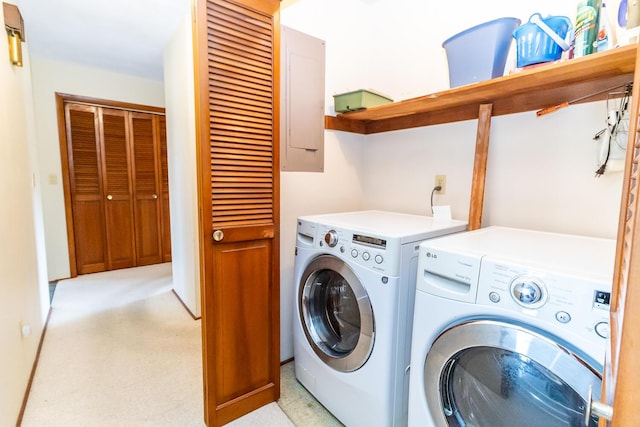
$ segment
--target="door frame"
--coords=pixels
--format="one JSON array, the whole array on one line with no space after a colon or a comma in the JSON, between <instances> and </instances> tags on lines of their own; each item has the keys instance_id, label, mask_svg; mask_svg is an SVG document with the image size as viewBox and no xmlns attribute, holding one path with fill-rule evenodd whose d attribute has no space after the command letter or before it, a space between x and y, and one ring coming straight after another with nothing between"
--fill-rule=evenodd
<instances>
[{"instance_id":1,"label":"door frame","mask_svg":"<svg viewBox=\"0 0 640 427\"><path fill-rule=\"evenodd\" d=\"M76 260L75 241L72 204L71 195L70 172L69 157L65 115L65 104L71 103L125 110L142 112L154 114L165 114L165 108L96 98L55 92L59 142L60 147L61 173L63 184L67 238L70 274L71 278L78 276Z\"/></svg>"}]
</instances>

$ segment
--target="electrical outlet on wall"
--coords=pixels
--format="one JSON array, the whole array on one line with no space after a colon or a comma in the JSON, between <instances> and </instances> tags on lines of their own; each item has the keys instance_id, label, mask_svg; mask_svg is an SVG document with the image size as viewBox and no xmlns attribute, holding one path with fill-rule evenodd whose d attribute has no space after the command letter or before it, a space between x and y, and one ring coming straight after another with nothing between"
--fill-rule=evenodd
<instances>
[{"instance_id":1,"label":"electrical outlet on wall","mask_svg":"<svg viewBox=\"0 0 640 427\"><path fill-rule=\"evenodd\" d=\"M446 193L446 175L436 175L435 178L435 186L440 186L441 188L440 190L436 191L435 190L435 194L439 194L442 195Z\"/></svg>"}]
</instances>

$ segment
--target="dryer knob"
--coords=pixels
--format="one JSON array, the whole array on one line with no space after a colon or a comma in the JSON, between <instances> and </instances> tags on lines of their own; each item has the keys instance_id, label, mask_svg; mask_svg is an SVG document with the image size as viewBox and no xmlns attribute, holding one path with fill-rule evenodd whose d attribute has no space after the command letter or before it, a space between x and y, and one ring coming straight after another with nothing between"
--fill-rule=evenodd
<instances>
[{"instance_id":1,"label":"dryer knob","mask_svg":"<svg viewBox=\"0 0 640 427\"><path fill-rule=\"evenodd\" d=\"M338 235L336 231L334 230L330 230L325 234L324 239L324 240L329 247L334 247L337 245L338 241Z\"/></svg>"},{"instance_id":2,"label":"dryer knob","mask_svg":"<svg viewBox=\"0 0 640 427\"><path fill-rule=\"evenodd\" d=\"M528 280L516 281L512 286L512 294L514 298L520 305L527 306L537 306L541 305L543 297L543 292L540 286L533 281Z\"/></svg>"}]
</instances>

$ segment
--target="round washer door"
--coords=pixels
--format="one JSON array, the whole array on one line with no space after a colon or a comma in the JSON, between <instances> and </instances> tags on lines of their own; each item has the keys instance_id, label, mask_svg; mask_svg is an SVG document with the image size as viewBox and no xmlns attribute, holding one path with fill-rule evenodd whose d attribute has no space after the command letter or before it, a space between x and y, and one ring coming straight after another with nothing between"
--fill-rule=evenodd
<instances>
[{"instance_id":1,"label":"round washer door","mask_svg":"<svg viewBox=\"0 0 640 427\"><path fill-rule=\"evenodd\" d=\"M360 281L351 268L339 258L329 255L321 255L313 260L305 270L301 278L298 297L299 313L305 335L310 345L318 357L329 366L339 371L348 372L357 370L368 360L373 347L375 332L373 312L368 294Z\"/></svg>"},{"instance_id":2,"label":"round washer door","mask_svg":"<svg viewBox=\"0 0 640 427\"><path fill-rule=\"evenodd\" d=\"M424 370L424 390L429 410L437 426L492 426L547 427L584 425L584 415L588 390L591 385L595 399L599 398L602 377L589 364L559 344L544 336L524 328L503 322L483 320L463 323L446 330L436 339L427 355ZM589 426L597 427L597 418L592 418Z\"/></svg>"}]
</instances>

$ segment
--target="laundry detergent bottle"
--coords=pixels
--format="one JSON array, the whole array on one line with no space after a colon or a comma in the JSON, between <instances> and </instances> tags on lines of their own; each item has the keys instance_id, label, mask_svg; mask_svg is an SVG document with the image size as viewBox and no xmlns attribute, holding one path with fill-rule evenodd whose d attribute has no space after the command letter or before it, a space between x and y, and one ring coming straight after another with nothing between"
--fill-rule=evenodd
<instances>
[{"instance_id":1,"label":"laundry detergent bottle","mask_svg":"<svg viewBox=\"0 0 640 427\"><path fill-rule=\"evenodd\" d=\"M599 5L597 0L582 0L578 4L575 26L575 34L573 52L573 57L579 57L588 55L595 52L597 44L598 24L598 19Z\"/></svg>"}]
</instances>

